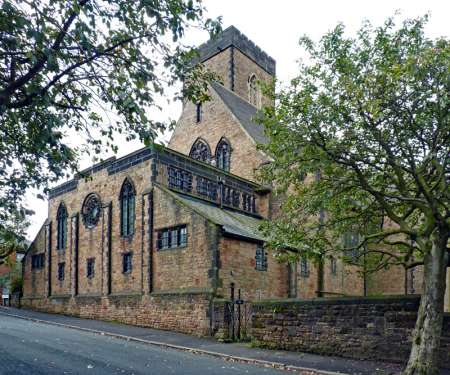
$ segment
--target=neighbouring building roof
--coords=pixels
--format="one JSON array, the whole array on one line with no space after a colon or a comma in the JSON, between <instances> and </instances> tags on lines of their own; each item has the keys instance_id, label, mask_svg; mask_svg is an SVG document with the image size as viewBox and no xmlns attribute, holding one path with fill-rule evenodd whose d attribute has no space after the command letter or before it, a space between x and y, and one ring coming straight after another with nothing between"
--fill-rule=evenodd
<instances>
[{"instance_id":1,"label":"neighbouring building roof","mask_svg":"<svg viewBox=\"0 0 450 375\"><path fill-rule=\"evenodd\" d=\"M262 68L270 74L275 76L276 68L276 63L274 59L256 45L236 28L235 26L230 26L215 37L198 47L199 57L193 63L202 62L231 46L238 48L243 53L249 57L254 61Z\"/></svg>"},{"instance_id":2,"label":"neighbouring building roof","mask_svg":"<svg viewBox=\"0 0 450 375\"><path fill-rule=\"evenodd\" d=\"M264 238L259 230L259 226L262 224L263 220L259 218L234 211L232 209L222 208L214 204L186 195L175 192L160 185L156 185L162 190L173 197L177 201L208 220L220 226L224 232L230 235L257 241L264 241Z\"/></svg>"},{"instance_id":3,"label":"neighbouring building roof","mask_svg":"<svg viewBox=\"0 0 450 375\"><path fill-rule=\"evenodd\" d=\"M222 85L214 81L211 85L215 91L244 128L253 140L257 143L265 144L268 143L268 139L264 133L264 128L262 124L257 124L254 120L258 110L257 108L231 91L227 89Z\"/></svg>"}]
</instances>

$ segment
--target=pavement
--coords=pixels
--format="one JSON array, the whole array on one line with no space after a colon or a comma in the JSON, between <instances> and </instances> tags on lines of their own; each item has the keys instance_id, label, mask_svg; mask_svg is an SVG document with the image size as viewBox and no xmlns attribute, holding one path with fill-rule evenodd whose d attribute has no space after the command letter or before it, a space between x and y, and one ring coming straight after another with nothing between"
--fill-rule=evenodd
<instances>
[{"instance_id":1,"label":"pavement","mask_svg":"<svg viewBox=\"0 0 450 375\"><path fill-rule=\"evenodd\" d=\"M211 338L197 337L170 331L165 331L122 324L33 311L29 310L0 307L0 375L21 374L21 372L2 372L2 364L11 362L8 356L19 355L15 359L26 366L29 361L36 362L30 358L36 350L41 350L39 345L36 349L34 339L51 340L45 336L46 332L58 332L57 336L67 344L72 342L69 336L78 335L74 342L91 341L86 346L86 355L80 354L80 362L87 361L90 346L99 351L100 368L105 368L105 363L114 363L110 365L124 370L115 360L122 357L116 343L119 357L115 358L114 350L105 348L113 341L103 342L98 347L96 341L101 340L119 340L124 346L124 341L139 348L139 353L147 347L150 357L158 349L158 356L174 359L174 372L161 368L146 374L177 374L177 361L183 362L185 356L194 356L200 354L195 362L209 369L205 374L228 374L230 362L239 367L238 373L253 373L254 368L265 371L271 369L270 375L280 373L277 369L293 371L301 374L328 375L336 374L367 375L376 375L399 374L401 365L371 361L363 361L295 352L270 350L254 348L245 343L220 343ZM10 350L10 342L19 343L20 340L25 340L19 353ZM46 362L60 363L57 357L41 354ZM143 363L137 358L131 362L141 369L134 374L140 374ZM34 372L23 372L23 374L52 374L48 369L42 373L39 368ZM212 366L212 360L222 372L212 372L208 366ZM30 332L22 337L21 322ZM58 353L64 358L70 355L71 349L66 353L59 351L54 352L50 353ZM188 375L190 370L183 365L184 372L179 373ZM21 356L29 351L26 360ZM443 371L442 375L449 375L450 371ZM45 329L49 324L54 326L50 329ZM92 370L92 374L104 374ZM6 363L1 357L6 355ZM192 373L199 374L203 372L199 371ZM61 369L57 373L62 375ZM105 350L101 349L104 343ZM245 369L238 366L247 366ZM6 332L9 336L5 336L5 326ZM188 359L187 364L192 363Z\"/></svg>"}]
</instances>

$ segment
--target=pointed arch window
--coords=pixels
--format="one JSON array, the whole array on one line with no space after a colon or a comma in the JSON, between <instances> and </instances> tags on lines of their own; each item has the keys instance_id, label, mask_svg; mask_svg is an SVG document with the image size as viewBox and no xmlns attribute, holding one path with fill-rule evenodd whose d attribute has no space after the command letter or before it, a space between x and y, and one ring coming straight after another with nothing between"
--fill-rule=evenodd
<instances>
[{"instance_id":1,"label":"pointed arch window","mask_svg":"<svg viewBox=\"0 0 450 375\"><path fill-rule=\"evenodd\" d=\"M255 74L253 74L249 77L248 81L249 97L249 102L253 105L259 108L260 104L260 95L258 85L257 78Z\"/></svg>"},{"instance_id":2,"label":"pointed arch window","mask_svg":"<svg viewBox=\"0 0 450 375\"><path fill-rule=\"evenodd\" d=\"M129 236L134 234L135 210L135 190L131 182L126 178L121 188L120 197L120 230L121 236Z\"/></svg>"},{"instance_id":3,"label":"pointed arch window","mask_svg":"<svg viewBox=\"0 0 450 375\"><path fill-rule=\"evenodd\" d=\"M204 162L210 162L211 158L211 153L209 145L203 140L201 139L197 139L192 146L189 156L193 158L194 159Z\"/></svg>"},{"instance_id":4,"label":"pointed arch window","mask_svg":"<svg viewBox=\"0 0 450 375\"><path fill-rule=\"evenodd\" d=\"M60 203L60 204L57 211L57 250L62 250L66 248L67 238L67 216L68 218L67 210L64 204L65 203Z\"/></svg>"},{"instance_id":5,"label":"pointed arch window","mask_svg":"<svg viewBox=\"0 0 450 375\"><path fill-rule=\"evenodd\" d=\"M230 171L230 165L231 147L228 141L224 138L222 138L219 142L216 148L216 165L217 167L226 171Z\"/></svg>"}]
</instances>

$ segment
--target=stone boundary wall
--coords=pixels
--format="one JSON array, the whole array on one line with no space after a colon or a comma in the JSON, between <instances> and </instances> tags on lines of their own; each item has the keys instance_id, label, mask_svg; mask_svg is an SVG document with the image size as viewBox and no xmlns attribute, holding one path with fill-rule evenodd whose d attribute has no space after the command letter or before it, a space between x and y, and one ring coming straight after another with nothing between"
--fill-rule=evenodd
<instances>
[{"instance_id":1,"label":"stone boundary wall","mask_svg":"<svg viewBox=\"0 0 450 375\"><path fill-rule=\"evenodd\" d=\"M251 334L254 345L267 348L299 351L361 359L374 360L382 360L394 362L405 362L409 356L411 341L411 334L415 324L420 300L418 296L406 297L361 298L304 301L293 300L254 302ZM445 314L440 354L442 366L450 369L450 314Z\"/></svg>"},{"instance_id":2,"label":"stone boundary wall","mask_svg":"<svg viewBox=\"0 0 450 375\"><path fill-rule=\"evenodd\" d=\"M22 308L30 309L45 312L62 314L84 318L119 322L133 325L181 332L201 336L208 336L211 332L209 315L211 300L211 295L207 293L156 293L149 295L131 295L87 296L55 296L48 298L36 298L24 297L21 301Z\"/></svg>"}]
</instances>

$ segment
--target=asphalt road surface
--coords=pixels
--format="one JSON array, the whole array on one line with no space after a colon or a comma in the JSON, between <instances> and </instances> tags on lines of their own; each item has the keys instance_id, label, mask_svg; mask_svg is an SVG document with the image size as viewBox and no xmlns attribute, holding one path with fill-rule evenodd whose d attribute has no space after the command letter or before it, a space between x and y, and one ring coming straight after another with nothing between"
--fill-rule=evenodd
<instances>
[{"instance_id":1,"label":"asphalt road surface","mask_svg":"<svg viewBox=\"0 0 450 375\"><path fill-rule=\"evenodd\" d=\"M250 365L227 362L220 359L171 349L167 349L94 334L61 327L53 326L0 315L0 375L41 375L65 374L110 375L114 374L127 375L197 375L206 374L210 375L248 374L287 375L284 371L271 369Z\"/></svg>"}]
</instances>

